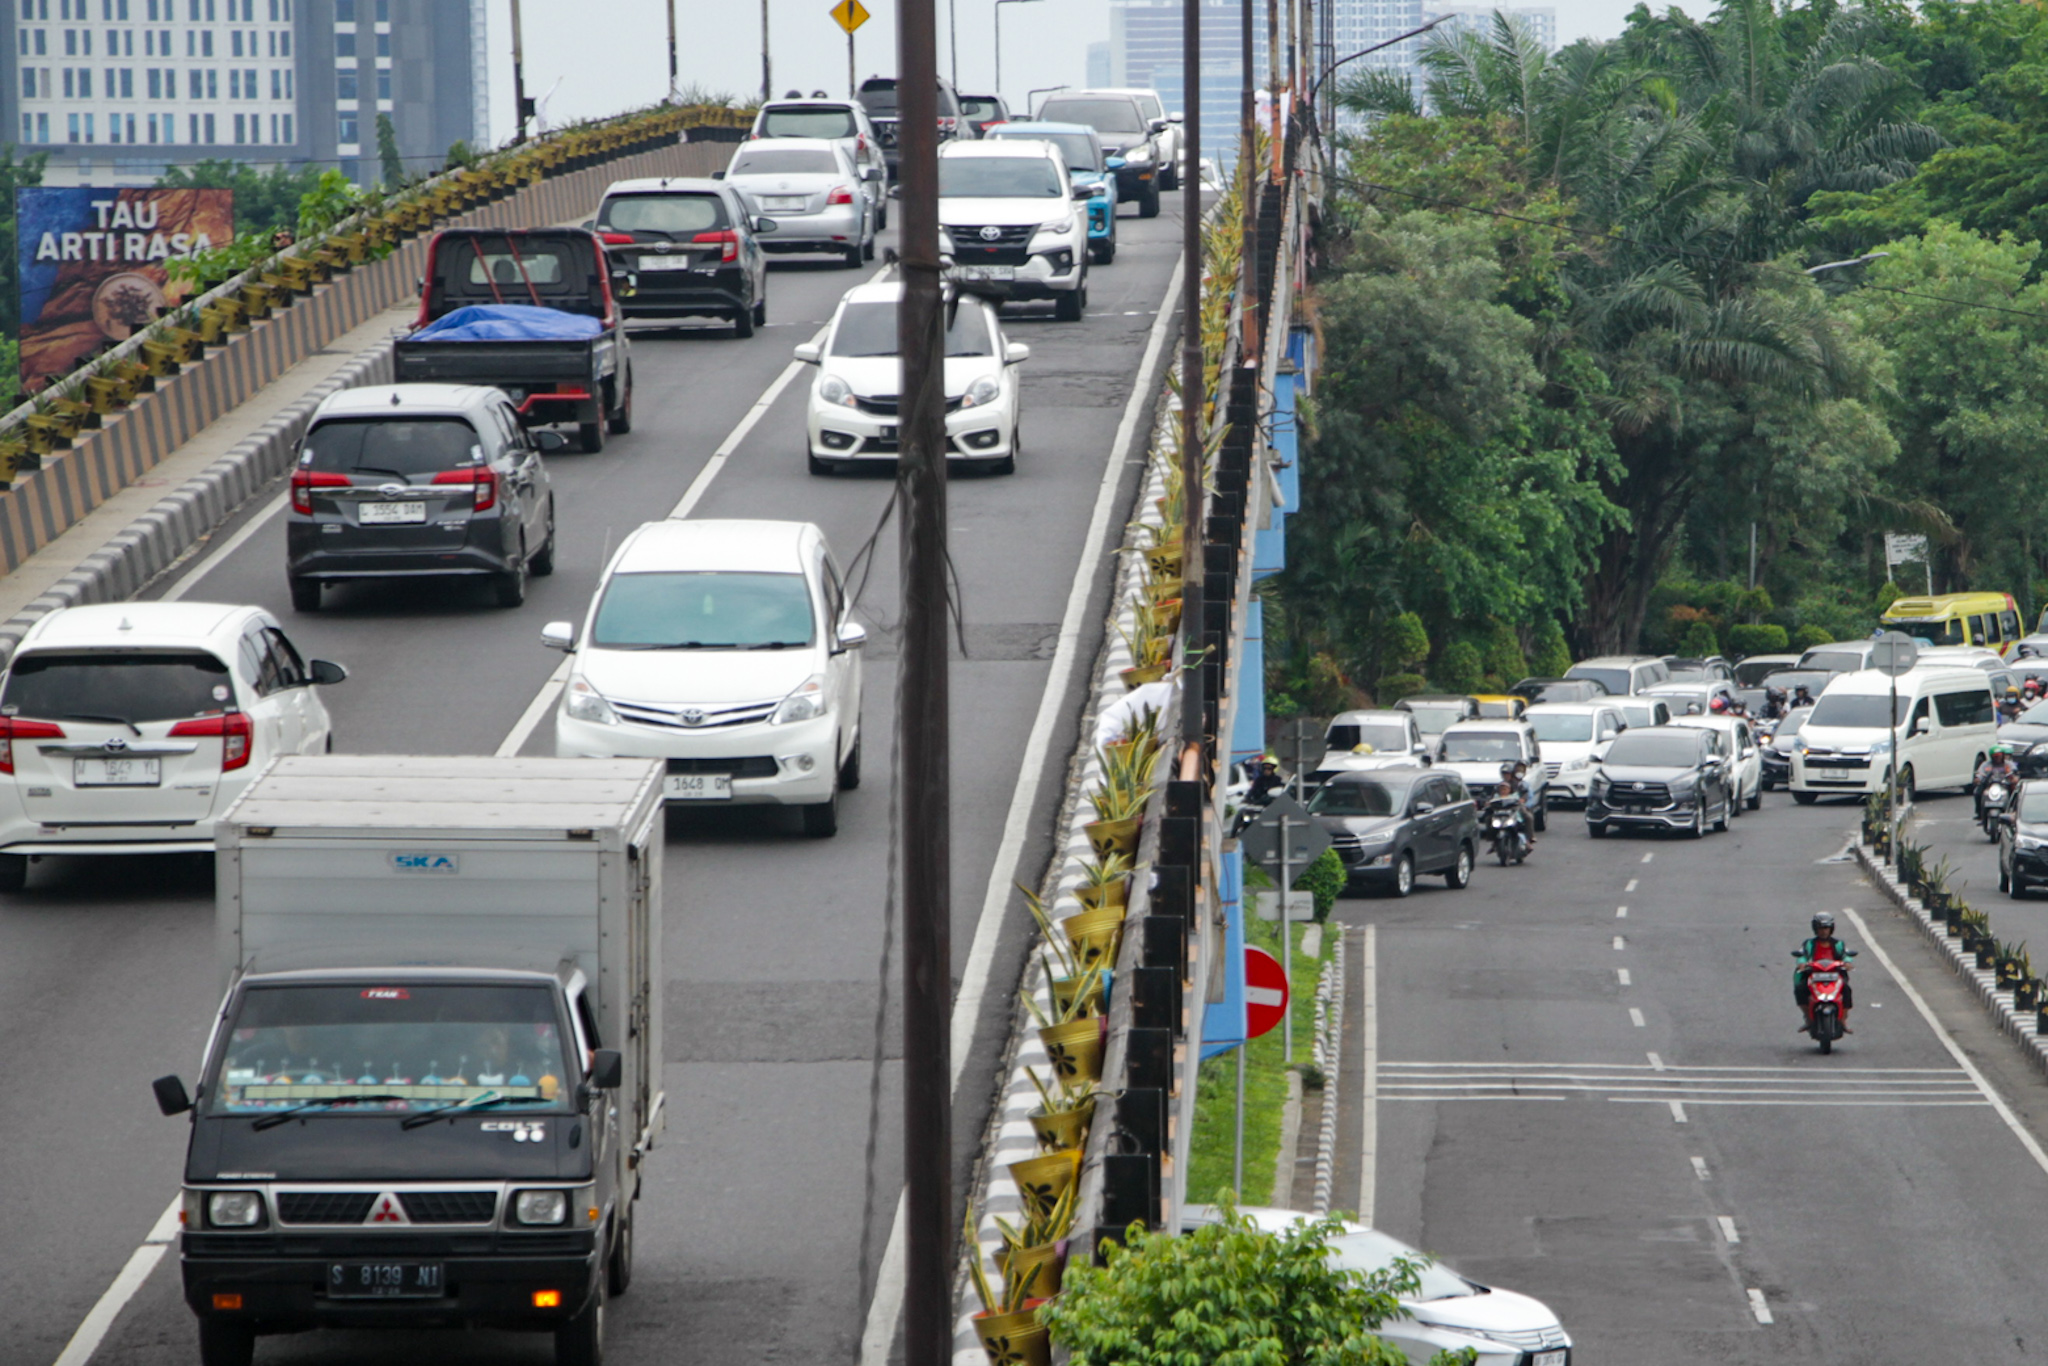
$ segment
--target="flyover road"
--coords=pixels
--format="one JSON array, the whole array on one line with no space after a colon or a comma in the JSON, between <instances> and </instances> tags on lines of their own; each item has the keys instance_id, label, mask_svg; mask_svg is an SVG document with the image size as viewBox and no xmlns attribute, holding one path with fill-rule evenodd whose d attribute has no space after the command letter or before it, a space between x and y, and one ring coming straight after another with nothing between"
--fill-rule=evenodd
<instances>
[{"instance_id":1,"label":"flyover road","mask_svg":"<svg viewBox=\"0 0 2048 1366\"><path fill-rule=\"evenodd\" d=\"M1468 892L1423 887L1407 902L1343 901L1340 918L1371 929L1377 1132L1347 1123L1337 1205L1357 1207L1364 1150L1376 1158L1367 1194L1376 1222L1480 1282L1534 1294L1557 1310L1574 1338L1573 1366L1677 1366L1694 1363L2034 1361L2040 1354L2038 1233L2048 1219L2048 1089L1921 937L1840 855L1859 815L1848 802L1796 808L1783 792L1704 841L1639 835L1591 842L1577 813L1553 812L1550 831L1525 867L1482 866ZM1797 1029L1789 959L1815 910L1833 911L1857 958L1852 1035L1825 1058ZM1344 1053L1347 1088L1361 1088L1363 1044ZM1966 797L1928 799L1929 814L1967 814Z\"/></svg>"},{"instance_id":2,"label":"flyover road","mask_svg":"<svg viewBox=\"0 0 2048 1366\"><path fill-rule=\"evenodd\" d=\"M647 1169L633 1290L607 1314L614 1361L720 1363L852 1361L900 1187L897 1064L883 1066L876 1188L867 1190L871 1068L886 898L897 596L895 527L880 540L860 607L871 632L863 723L866 782L844 802L836 839L804 840L790 817L739 810L671 815L667 864L667 1137ZM721 329L660 328L635 335L636 429L599 452L552 459L560 529L558 567L516 612L492 608L482 587L432 584L331 589L319 614L293 616L283 574L283 518L259 511L167 589L194 599L261 603L279 614L306 653L345 662L352 677L327 693L341 750L360 753L490 753L516 741L560 659L539 645L542 622L581 616L607 553L627 531L695 494L688 516L793 518L818 522L844 564L874 532L893 488L888 478L809 476L801 449L808 368L791 375L790 347L815 335L844 289L872 273L783 261L772 269L768 327L746 342ZM0 1187L12 1192L0 1258L0 1360L50 1364L101 1306L70 1365L196 1361L196 1329L179 1296L176 1254L138 1253L178 1186L185 1126L153 1114L149 1078L194 1071L222 981L212 955L210 880L187 860L47 860L33 867L25 893L0 900ZM951 485L950 524L967 650L952 666L954 963L964 973L989 887L1039 879L1087 669L1054 668L1063 623L1084 666L1101 643L1100 591L1069 617L1077 578L1106 591L1101 545L1118 541L1139 466L1111 454L1128 407L1144 432L1138 373L1178 261L1179 222L1123 220L1117 264L1094 272L1086 320L1056 325L1045 307L1012 310L1005 329L1035 351L1023 374L1025 453L1014 478L962 478ZM549 1341L528 1335L312 1335L262 1341L258 1362L546 1362ZM1011 906L958 1088L956 1189L977 1150L1025 937ZM1016 792L1042 776L1018 847L1003 848ZM552 721L543 716L523 752L551 753ZM1053 682L1068 688L1035 734L1042 698Z\"/></svg>"}]
</instances>

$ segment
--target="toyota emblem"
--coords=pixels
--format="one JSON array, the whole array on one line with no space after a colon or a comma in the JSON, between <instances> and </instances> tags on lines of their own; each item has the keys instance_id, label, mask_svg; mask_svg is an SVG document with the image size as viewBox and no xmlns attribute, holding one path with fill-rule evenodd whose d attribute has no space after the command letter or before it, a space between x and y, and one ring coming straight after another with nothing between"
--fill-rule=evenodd
<instances>
[{"instance_id":1,"label":"toyota emblem","mask_svg":"<svg viewBox=\"0 0 2048 1366\"><path fill-rule=\"evenodd\" d=\"M682 711L681 720L685 726L694 727L702 725L705 719L705 712L699 708L689 708Z\"/></svg>"},{"instance_id":2,"label":"toyota emblem","mask_svg":"<svg viewBox=\"0 0 2048 1366\"><path fill-rule=\"evenodd\" d=\"M1643 790L1644 786L1642 782L1635 782L1631 784L1632 790L1640 791Z\"/></svg>"},{"instance_id":3,"label":"toyota emblem","mask_svg":"<svg viewBox=\"0 0 2048 1366\"><path fill-rule=\"evenodd\" d=\"M979 236L983 241L996 242L1000 240L1003 234L1001 227L992 225L982 227L979 231Z\"/></svg>"},{"instance_id":4,"label":"toyota emblem","mask_svg":"<svg viewBox=\"0 0 2048 1366\"><path fill-rule=\"evenodd\" d=\"M127 739L118 736L109 738L103 742L103 748L112 751L118 751L125 750L128 746Z\"/></svg>"},{"instance_id":5,"label":"toyota emblem","mask_svg":"<svg viewBox=\"0 0 2048 1366\"><path fill-rule=\"evenodd\" d=\"M387 498L393 498L401 496L406 491L406 486L398 483L386 483L379 486L377 490L380 496Z\"/></svg>"}]
</instances>

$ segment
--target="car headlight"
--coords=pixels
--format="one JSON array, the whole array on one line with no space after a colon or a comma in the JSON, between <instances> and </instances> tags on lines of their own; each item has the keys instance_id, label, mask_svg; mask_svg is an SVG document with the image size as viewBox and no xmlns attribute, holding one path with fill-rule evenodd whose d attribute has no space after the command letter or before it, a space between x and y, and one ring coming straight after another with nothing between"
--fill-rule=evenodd
<instances>
[{"instance_id":1,"label":"car headlight","mask_svg":"<svg viewBox=\"0 0 2048 1366\"><path fill-rule=\"evenodd\" d=\"M1098 182L1089 187L1092 198L1108 198L1109 189L1106 183Z\"/></svg>"},{"instance_id":2,"label":"car headlight","mask_svg":"<svg viewBox=\"0 0 2048 1366\"><path fill-rule=\"evenodd\" d=\"M1803 754L1808 750L1808 742L1804 736L1795 736L1791 743L1793 751Z\"/></svg>"},{"instance_id":3,"label":"car headlight","mask_svg":"<svg viewBox=\"0 0 2048 1366\"><path fill-rule=\"evenodd\" d=\"M560 1225L566 1220L568 1206L567 1192L560 1190L520 1190L514 1194L513 1215L515 1222L527 1225Z\"/></svg>"},{"instance_id":4,"label":"car headlight","mask_svg":"<svg viewBox=\"0 0 2048 1366\"><path fill-rule=\"evenodd\" d=\"M1062 237L1072 232L1076 221L1070 212L1056 220L1040 225L1035 232L1035 238L1055 238Z\"/></svg>"},{"instance_id":5,"label":"car headlight","mask_svg":"<svg viewBox=\"0 0 2048 1366\"><path fill-rule=\"evenodd\" d=\"M1566 760L1562 763L1560 771L1579 771L1587 769L1592 765L1589 757L1580 757Z\"/></svg>"},{"instance_id":6,"label":"car headlight","mask_svg":"<svg viewBox=\"0 0 2048 1366\"><path fill-rule=\"evenodd\" d=\"M1152 152L1148 147L1135 147L1122 152L1126 165L1136 167L1151 165L1154 159Z\"/></svg>"},{"instance_id":7,"label":"car headlight","mask_svg":"<svg viewBox=\"0 0 2048 1366\"><path fill-rule=\"evenodd\" d=\"M254 1191L222 1191L212 1193L207 1200L207 1219L209 1224L216 1227L245 1228L259 1226L265 1217L261 1195Z\"/></svg>"},{"instance_id":8,"label":"car headlight","mask_svg":"<svg viewBox=\"0 0 2048 1366\"><path fill-rule=\"evenodd\" d=\"M990 376L982 376L974 381L968 388L962 402L963 407L984 406L995 401L1000 396L1000 387L996 379Z\"/></svg>"},{"instance_id":9,"label":"car headlight","mask_svg":"<svg viewBox=\"0 0 2048 1366\"><path fill-rule=\"evenodd\" d=\"M784 699L770 716L770 724L781 725L810 720L825 715L827 708L825 693L825 675L815 673Z\"/></svg>"},{"instance_id":10,"label":"car headlight","mask_svg":"<svg viewBox=\"0 0 2048 1366\"><path fill-rule=\"evenodd\" d=\"M581 677L573 677L566 691L564 710L568 718L604 725L619 725L619 718L606 700Z\"/></svg>"},{"instance_id":11,"label":"car headlight","mask_svg":"<svg viewBox=\"0 0 2048 1366\"><path fill-rule=\"evenodd\" d=\"M856 399L850 385L842 378L836 375L828 374L820 378L817 391L819 400L830 405L856 407Z\"/></svg>"},{"instance_id":12,"label":"car headlight","mask_svg":"<svg viewBox=\"0 0 2048 1366\"><path fill-rule=\"evenodd\" d=\"M946 229L940 228L940 249L943 254L950 255L956 254L953 240Z\"/></svg>"},{"instance_id":13,"label":"car headlight","mask_svg":"<svg viewBox=\"0 0 2048 1366\"><path fill-rule=\"evenodd\" d=\"M2045 842L2041 839L2024 836L2015 836L2016 848L2022 851L2037 851L2043 848Z\"/></svg>"},{"instance_id":14,"label":"car headlight","mask_svg":"<svg viewBox=\"0 0 2048 1366\"><path fill-rule=\"evenodd\" d=\"M1384 830L1360 835L1356 837L1358 845L1368 848L1379 846L1392 842L1395 837L1395 832L1390 830Z\"/></svg>"}]
</instances>

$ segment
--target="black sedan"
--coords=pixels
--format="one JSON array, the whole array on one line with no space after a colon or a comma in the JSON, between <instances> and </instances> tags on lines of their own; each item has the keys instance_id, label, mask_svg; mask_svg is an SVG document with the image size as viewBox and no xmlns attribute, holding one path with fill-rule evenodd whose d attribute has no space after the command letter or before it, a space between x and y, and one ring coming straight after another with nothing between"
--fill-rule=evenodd
<instances>
[{"instance_id":1,"label":"black sedan","mask_svg":"<svg viewBox=\"0 0 2048 1366\"><path fill-rule=\"evenodd\" d=\"M1734 776L1727 758L1720 750L1721 733L1706 727L1664 727L1626 731L1614 741L1603 758L1596 759L1585 813L1590 836L1603 838L1610 827L1681 830L1698 839L1709 824L1722 831L1735 811Z\"/></svg>"},{"instance_id":2,"label":"black sedan","mask_svg":"<svg viewBox=\"0 0 2048 1366\"><path fill-rule=\"evenodd\" d=\"M2048 885L2048 781L2035 780L2022 783L2017 800L1998 830L1999 888L2015 899L2021 899L2031 886Z\"/></svg>"},{"instance_id":3,"label":"black sedan","mask_svg":"<svg viewBox=\"0 0 2048 1366\"><path fill-rule=\"evenodd\" d=\"M1395 767L1365 771L1335 773L1315 794L1308 808L1325 830L1344 865L1349 885L1370 887L1401 898L1412 891L1418 874L1441 873L1452 890L1468 885L1478 856L1477 806L1457 775L1420 767Z\"/></svg>"},{"instance_id":4,"label":"black sedan","mask_svg":"<svg viewBox=\"0 0 2048 1366\"><path fill-rule=\"evenodd\" d=\"M2048 702L2039 702L1996 731L1996 740L2008 747L2013 763L2023 778L2048 777Z\"/></svg>"},{"instance_id":5,"label":"black sedan","mask_svg":"<svg viewBox=\"0 0 2048 1366\"><path fill-rule=\"evenodd\" d=\"M1811 709L1801 708L1787 712L1779 721L1762 747L1762 781L1766 791L1790 784L1790 758L1794 739L1802 727Z\"/></svg>"}]
</instances>

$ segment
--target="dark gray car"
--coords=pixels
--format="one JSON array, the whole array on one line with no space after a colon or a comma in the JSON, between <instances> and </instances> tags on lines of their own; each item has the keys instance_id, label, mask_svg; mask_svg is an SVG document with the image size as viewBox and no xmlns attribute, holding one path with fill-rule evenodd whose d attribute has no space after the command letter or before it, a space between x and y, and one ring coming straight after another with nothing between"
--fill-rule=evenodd
<instances>
[{"instance_id":1,"label":"dark gray car","mask_svg":"<svg viewBox=\"0 0 2048 1366\"><path fill-rule=\"evenodd\" d=\"M1442 874L1451 889L1467 886L1477 859L1478 831L1476 805L1457 775L1420 767L1397 767L1335 774L1313 795L1308 808L1325 830L1344 865L1349 885L1370 887L1400 898L1409 894L1419 874Z\"/></svg>"},{"instance_id":2,"label":"dark gray car","mask_svg":"<svg viewBox=\"0 0 2048 1366\"><path fill-rule=\"evenodd\" d=\"M393 385L346 390L328 397L315 412L290 483L287 540L289 581L295 610L317 611L324 586L341 581L432 576L484 576L492 578L499 606L518 606L525 598L527 576L552 573L555 543L554 503L541 453L566 447L561 433L523 428L503 391L475 386Z\"/></svg>"},{"instance_id":3,"label":"dark gray car","mask_svg":"<svg viewBox=\"0 0 2048 1366\"><path fill-rule=\"evenodd\" d=\"M1597 760L1585 813L1590 836L1603 838L1610 827L1681 830L1697 839L1709 826L1722 831L1735 811L1734 775L1721 747L1724 742L1718 731L1702 727L1661 726L1627 731L1613 741L1606 754Z\"/></svg>"}]
</instances>

